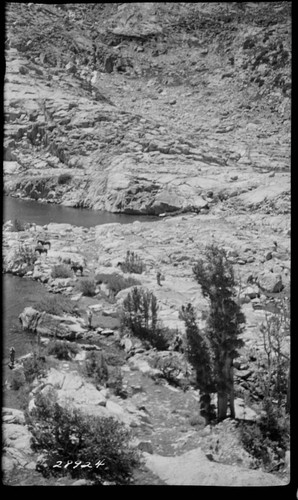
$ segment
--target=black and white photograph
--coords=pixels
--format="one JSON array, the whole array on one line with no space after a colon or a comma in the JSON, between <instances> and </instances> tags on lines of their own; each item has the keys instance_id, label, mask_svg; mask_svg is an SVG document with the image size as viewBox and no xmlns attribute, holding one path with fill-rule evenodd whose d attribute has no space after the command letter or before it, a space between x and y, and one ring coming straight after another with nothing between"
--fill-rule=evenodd
<instances>
[{"instance_id":1,"label":"black and white photograph","mask_svg":"<svg viewBox=\"0 0 298 500\"><path fill-rule=\"evenodd\" d=\"M2 435L1 469L3 486L59 487L90 486L173 486L196 487L207 497L215 486L219 495L248 488L252 497L260 491L276 490L281 497L296 498L298 483L289 497L286 492L293 485L291 395L291 221L292 1L260 2L204 2L42 3L6 2L2 10L4 19L3 48L2 293Z\"/></svg>"}]
</instances>

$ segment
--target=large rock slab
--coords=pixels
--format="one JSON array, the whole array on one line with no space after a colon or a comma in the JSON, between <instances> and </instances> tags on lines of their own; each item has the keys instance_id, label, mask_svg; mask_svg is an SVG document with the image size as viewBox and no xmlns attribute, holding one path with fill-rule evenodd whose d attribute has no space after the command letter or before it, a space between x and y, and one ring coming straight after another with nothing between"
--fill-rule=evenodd
<instances>
[{"instance_id":1,"label":"large rock slab","mask_svg":"<svg viewBox=\"0 0 298 500\"><path fill-rule=\"evenodd\" d=\"M260 471L241 468L236 466L226 465L219 463L209 461L204 452L200 448L196 448L179 456L169 457L152 454L144 452L145 464L152 472L160 477L167 485L208 486L276 486L284 484L283 481L272 474L268 474Z\"/></svg>"},{"instance_id":2,"label":"large rock slab","mask_svg":"<svg viewBox=\"0 0 298 500\"><path fill-rule=\"evenodd\" d=\"M19 319L22 326L23 330L28 330L41 335L71 340L82 337L85 331L79 319L69 316L62 317L49 314L45 312L40 312L31 307L26 307L23 312L19 315Z\"/></svg>"},{"instance_id":3,"label":"large rock slab","mask_svg":"<svg viewBox=\"0 0 298 500\"><path fill-rule=\"evenodd\" d=\"M49 391L51 387L55 388L57 392L58 402L63 406L72 405L88 415L92 415L98 417L112 417L128 426L139 426L137 408L134 414L127 412L123 406L118 403L116 396L114 399L102 389L97 387L92 383L88 381L77 372L69 371L64 371L51 368L46 376L43 380L40 389L43 393ZM34 399L30 405L30 412L34 405Z\"/></svg>"}]
</instances>

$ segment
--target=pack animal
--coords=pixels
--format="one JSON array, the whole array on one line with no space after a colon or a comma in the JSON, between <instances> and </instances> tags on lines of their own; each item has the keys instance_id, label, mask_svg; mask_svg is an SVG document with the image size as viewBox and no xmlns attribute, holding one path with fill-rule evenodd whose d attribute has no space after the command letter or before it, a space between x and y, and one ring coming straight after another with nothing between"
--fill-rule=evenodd
<instances>
[{"instance_id":1,"label":"pack animal","mask_svg":"<svg viewBox=\"0 0 298 500\"><path fill-rule=\"evenodd\" d=\"M39 252L39 254L45 253L47 256L48 250L49 249L42 247L44 246L39 245L35 247L35 252Z\"/></svg>"},{"instance_id":2,"label":"pack animal","mask_svg":"<svg viewBox=\"0 0 298 500\"><path fill-rule=\"evenodd\" d=\"M76 275L77 271L80 271L81 273L81 277L83 274L83 269L84 269L82 265L74 264L73 265L72 263L71 268L75 273Z\"/></svg>"},{"instance_id":3,"label":"pack animal","mask_svg":"<svg viewBox=\"0 0 298 500\"><path fill-rule=\"evenodd\" d=\"M38 240L37 243L38 245L42 245L44 248L44 246L48 246L49 250L51 248L51 244L50 241L40 240Z\"/></svg>"}]
</instances>

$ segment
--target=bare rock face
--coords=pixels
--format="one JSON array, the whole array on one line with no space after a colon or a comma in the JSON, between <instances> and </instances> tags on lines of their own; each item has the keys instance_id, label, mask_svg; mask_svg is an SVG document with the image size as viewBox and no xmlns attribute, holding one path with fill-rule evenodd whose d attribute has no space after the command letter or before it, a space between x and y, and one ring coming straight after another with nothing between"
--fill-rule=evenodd
<instances>
[{"instance_id":1,"label":"bare rock face","mask_svg":"<svg viewBox=\"0 0 298 500\"><path fill-rule=\"evenodd\" d=\"M254 7L248 3L241 14L246 20L245 29L239 29L238 8L221 4L213 5L155 4L144 7L137 3L110 7L70 6L71 16L63 17L54 4L47 12L40 6L11 6L8 10L8 35L5 84L7 88L4 181L5 192L15 192L33 199L126 213L157 214L179 210L210 210L207 192L212 192L212 205L224 200L246 210L264 208L289 213L290 94L291 82L290 11L288 6L274 6L270 12L266 3ZM50 26L51 35L38 38L41 19ZM223 58L220 50L208 50L214 39L229 57ZM203 49L197 50L196 32L201 32ZM254 18L264 29L264 35L255 28ZM38 82L39 100L34 98L36 87L34 78ZM263 169L268 169L269 175L264 183ZM25 33L21 26L24 21L29 28ZM246 94L247 84L252 91Z\"/></svg>"},{"instance_id":2,"label":"bare rock face","mask_svg":"<svg viewBox=\"0 0 298 500\"><path fill-rule=\"evenodd\" d=\"M30 442L31 434L25 424L25 418L23 412L19 410L11 408L2 408L2 420L3 424L2 428L3 436L3 442L4 444L2 454L2 471L4 475L14 470L15 467L18 467L29 470L34 468L35 464L33 460L33 453L30 447Z\"/></svg>"}]
</instances>

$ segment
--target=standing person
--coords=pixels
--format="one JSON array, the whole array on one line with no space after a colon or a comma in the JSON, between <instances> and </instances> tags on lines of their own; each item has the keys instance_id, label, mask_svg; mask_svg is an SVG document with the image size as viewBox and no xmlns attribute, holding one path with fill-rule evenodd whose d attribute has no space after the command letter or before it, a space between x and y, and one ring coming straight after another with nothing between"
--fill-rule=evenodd
<instances>
[{"instance_id":1,"label":"standing person","mask_svg":"<svg viewBox=\"0 0 298 500\"><path fill-rule=\"evenodd\" d=\"M161 279L161 275L160 271L158 271L156 276L157 280L157 283L160 287L161 285L160 281Z\"/></svg>"},{"instance_id":2,"label":"standing person","mask_svg":"<svg viewBox=\"0 0 298 500\"><path fill-rule=\"evenodd\" d=\"M11 347L10 352L10 361L9 366L11 369L14 368L15 360L15 351L14 347Z\"/></svg>"},{"instance_id":3,"label":"standing person","mask_svg":"<svg viewBox=\"0 0 298 500\"><path fill-rule=\"evenodd\" d=\"M92 320L93 314L91 309L89 307L87 310L88 326L89 329L92 329Z\"/></svg>"}]
</instances>

